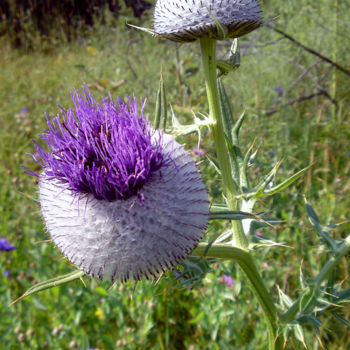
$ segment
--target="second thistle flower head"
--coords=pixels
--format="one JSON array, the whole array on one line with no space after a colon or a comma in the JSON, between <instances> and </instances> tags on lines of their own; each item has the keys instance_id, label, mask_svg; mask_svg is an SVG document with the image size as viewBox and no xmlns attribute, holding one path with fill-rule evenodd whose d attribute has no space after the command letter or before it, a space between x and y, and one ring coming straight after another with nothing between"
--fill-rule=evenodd
<instances>
[{"instance_id":1,"label":"second thistle flower head","mask_svg":"<svg viewBox=\"0 0 350 350\"><path fill-rule=\"evenodd\" d=\"M236 38L244 35L254 30L262 25L261 12L259 4L256 0L157 0L154 13L154 33L174 41L183 42L189 42L205 36L209 36L218 39L217 25L214 18L226 27L228 31L228 37Z\"/></svg>"},{"instance_id":2,"label":"second thistle flower head","mask_svg":"<svg viewBox=\"0 0 350 350\"><path fill-rule=\"evenodd\" d=\"M43 170L39 177L39 196L46 227L53 241L68 259L88 274L102 279L121 280L149 278L177 264L195 247L205 232L209 214L207 194L196 166L189 153L170 136L152 129L143 114L143 105L139 108L136 99L129 98L127 104L119 97L115 103L110 99L104 99L100 106L86 88L83 95L78 91L72 96L75 109L63 110L58 117L47 117L48 129L41 137L49 147L49 152L37 143L35 145Z\"/></svg>"}]
</instances>

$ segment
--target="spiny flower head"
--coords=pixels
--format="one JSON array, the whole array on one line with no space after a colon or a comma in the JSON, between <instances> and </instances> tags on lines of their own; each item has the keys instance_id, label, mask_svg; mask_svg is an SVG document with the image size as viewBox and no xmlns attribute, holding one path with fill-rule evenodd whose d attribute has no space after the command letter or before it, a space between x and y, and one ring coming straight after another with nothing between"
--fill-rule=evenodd
<instances>
[{"instance_id":1,"label":"spiny flower head","mask_svg":"<svg viewBox=\"0 0 350 350\"><path fill-rule=\"evenodd\" d=\"M171 40L181 42L188 42L193 41L204 36L220 39L217 30L217 25L214 18L222 24L228 29L228 37L235 38L242 36L248 33L262 25L261 12L260 7L256 0L157 0L154 13L154 31L155 35L162 36Z\"/></svg>"},{"instance_id":2,"label":"spiny flower head","mask_svg":"<svg viewBox=\"0 0 350 350\"><path fill-rule=\"evenodd\" d=\"M135 98L125 103L118 97L116 104L110 99L104 99L101 106L94 100L87 89L84 96L77 91L73 97L75 109L63 110L60 116L47 118L48 129L41 137L49 147L48 152L36 142L36 148L43 170L39 177L39 198L46 227L53 241L67 258L89 275L104 279L125 281L129 279L137 280L153 277L177 264L195 247L203 236L208 222L209 212L207 193L195 163L189 153L169 135L152 129L143 115L143 106L139 109Z\"/></svg>"}]
</instances>

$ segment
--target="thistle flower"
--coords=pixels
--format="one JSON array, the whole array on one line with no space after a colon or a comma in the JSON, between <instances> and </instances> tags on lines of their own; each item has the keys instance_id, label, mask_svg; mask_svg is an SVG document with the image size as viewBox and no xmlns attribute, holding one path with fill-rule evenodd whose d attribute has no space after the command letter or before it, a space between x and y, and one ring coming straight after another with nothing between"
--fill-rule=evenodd
<instances>
[{"instance_id":1,"label":"thistle flower","mask_svg":"<svg viewBox=\"0 0 350 350\"><path fill-rule=\"evenodd\" d=\"M44 168L39 177L39 196L46 227L54 243L69 260L89 275L104 279L125 281L129 279L137 280L153 277L180 262L197 244L202 237L206 228L209 214L207 193L196 166L189 153L169 135L152 129L143 113L144 103L139 110L135 97L126 103L119 97L115 103L110 99L103 99L101 106L94 100L88 90L84 89L84 95L77 91L72 96L75 108L67 110L62 108L61 116L47 117L48 129L40 138L50 147L48 153L36 142L36 150L41 159L36 161Z\"/></svg>"},{"instance_id":2,"label":"thistle flower","mask_svg":"<svg viewBox=\"0 0 350 350\"><path fill-rule=\"evenodd\" d=\"M256 0L158 0L155 6L154 17L154 34L174 41L183 42L189 42L205 36L220 39L217 30L217 26L214 18L226 27L228 31L227 36L235 39L248 33L262 25L261 12L260 7Z\"/></svg>"},{"instance_id":3,"label":"thistle flower","mask_svg":"<svg viewBox=\"0 0 350 350\"><path fill-rule=\"evenodd\" d=\"M16 247L11 245L6 238L0 238L0 251L11 251L16 249Z\"/></svg>"}]
</instances>

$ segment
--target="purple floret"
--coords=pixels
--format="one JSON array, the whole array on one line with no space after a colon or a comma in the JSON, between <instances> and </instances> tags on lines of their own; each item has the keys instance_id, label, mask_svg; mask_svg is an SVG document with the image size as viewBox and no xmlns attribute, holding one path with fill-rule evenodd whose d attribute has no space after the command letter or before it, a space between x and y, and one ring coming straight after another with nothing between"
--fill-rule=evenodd
<instances>
[{"instance_id":1,"label":"purple floret","mask_svg":"<svg viewBox=\"0 0 350 350\"><path fill-rule=\"evenodd\" d=\"M158 170L168 162L168 157L162 154L161 137L152 137L153 132L143 114L144 104L142 104L139 114L136 99L128 97L128 104L124 103L119 96L114 104L111 98L105 98L100 106L93 98L88 89L84 88L84 95L76 90L72 97L75 108L66 110L61 107L61 114L56 117L46 116L49 129L39 136L49 146L49 152L45 151L43 147L34 141L37 153L42 161L35 160L45 169L40 176L48 180L57 180L64 184L68 184L69 189L77 194L92 193L96 199L112 201L129 198L137 194L154 172ZM36 174L29 171L32 175Z\"/></svg>"},{"instance_id":2,"label":"purple floret","mask_svg":"<svg viewBox=\"0 0 350 350\"><path fill-rule=\"evenodd\" d=\"M0 251L11 251L16 249L16 247L11 245L6 238L0 238Z\"/></svg>"},{"instance_id":3,"label":"purple floret","mask_svg":"<svg viewBox=\"0 0 350 350\"><path fill-rule=\"evenodd\" d=\"M279 96L282 96L284 93L284 89L280 87L275 87L274 90Z\"/></svg>"},{"instance_id":4,"label":"purple floret","mask_svg":"<svg viewBox=\"0 0 350 350\"><path fill-rule=\"evenodd\" d=\"M228 275L223 275L222 278L222 282L226 284L227 286L232 287L233 287L234 283L234 280Z\"/></svg>"}]
</instances>

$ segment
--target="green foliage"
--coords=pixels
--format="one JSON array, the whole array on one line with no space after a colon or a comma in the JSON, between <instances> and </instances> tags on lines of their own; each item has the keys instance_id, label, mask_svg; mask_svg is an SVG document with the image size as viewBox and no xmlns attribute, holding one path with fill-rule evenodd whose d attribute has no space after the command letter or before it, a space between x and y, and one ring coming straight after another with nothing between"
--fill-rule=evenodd
<instances>
[{"instance_id":1,"label":"green foliage","mask_svg":"<svg viewBox=\"0 0 350 350\"><path fill-rule=\"evenodd\" d=\"M30 297L12 306L8 305L36 282L69 273L72 269L47 239L36 200L36 179L22 173L21 164L35 170L35 163L25 154L34 150L31 140L45 128L44 113L58 114L58 105L71 106L68 92L86 82L96 97L132 94L147 98L146 110L152 116L155 109L160 63L164 68L164 81L167 87L167 99L181 124L190 124L194 113L207 113L206 98L198 57L199 45L184 45L175 50L173 44L156 40L142 32L129 29L120 23L117 27L97 25L88 37L78 39L70 44L59 45L49 53L36 52L26 55L11 49L5 38L1 38L0 73L0 134L2 142L0 150L0 233L18 248L10 253L0 252L0 341L4 349L65 349L76 344L77 348L176 349L265 349L266 334L260 310L246 285L240 286L241 272L234 264L216 262L191 291L186 288L187 284L169 273L156 285L150 282L112 286L108 283L85 278L86 288L79 280ZM256 204L257 210L286 221L273 229L267 225L256 225L266 238L285 244L272 249L263 245L256 251L256 258L266 284L277 299L280 290L286 303L304 295L301 302L305 309L316 300L312 291L301 293L298 276L301 264L304 275L309 276L326 260L325 245L319 246L320 239L337 241L348 233L348 224L341 225L335 230L329 223L344 222L349 216L349 95L348 77L284 39L268 28L263 28L241 40L241 66L237 71L222 78L233 106L233 117L241 115L244 106L246 110L240 141L243 150L248 150L256 136L259 152L246 159L246 167L268 174L272 164L284 159L276 176L276 184L312 164L290 189ZM264 7L265 19L279 14L278 25L298 40L345 66L349 66L346 42L350 36L345 2L303 0L299 2L270 0ZM344 257L332 279L345 282L331 295L316 314L323 324L310 316L305 322L317 324L324 348L333 350L350 346L348 331L343 325L349 318L349 290L342 291L348 285L349 265ZM206 157L197 155L212 200L223 202L216 172ZM310 225L301 193L305 194L323 223L316 230ZM327 91L336 104L323 95L282 107L301 96L309 95L321 87ZM307 328L304 335L292 324L290 332L312 344L316 340L312 325ZM217 233L227 230L226 222L213 221L208 232L208 242ZM207 157L214 159L211 136L204 130L201 135L201 143L208 150ZM197 147L197 136L193 134L181 139L190 150ZM232 289L221 281L222 274L232 275L236 281ZM223 58L230 49L230 43L221 42L219 53ZM304 345L290 339L286 349L301 349ZM332 298L344 300L343 308L332 309ZM274 90L275 86L283 88L285 92L280 97ZM184 278L191 279L191 273L182 269ZM10 271L11 278L4 277L5 269ZM273 185L265 191L273 191ZM20 111L27 106L28 112Z\"/></svg>"}]
</instances>

